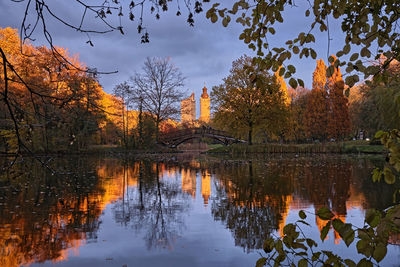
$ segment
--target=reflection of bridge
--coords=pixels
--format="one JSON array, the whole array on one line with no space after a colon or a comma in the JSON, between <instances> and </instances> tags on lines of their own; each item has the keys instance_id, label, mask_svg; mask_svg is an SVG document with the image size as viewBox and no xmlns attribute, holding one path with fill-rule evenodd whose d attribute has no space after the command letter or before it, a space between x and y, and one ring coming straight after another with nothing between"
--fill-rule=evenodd
<instances>
[{"instance_id":1,"label":"reflection of bridge","mask_svg":"<svg viewBox=\"0 0 400 267\"><path fill-rule=\"evenodd\" d=\"M245 141L237 139L228 135L226 132L210 128L202 127L197 128L192 128L179 130L171 132L166 134L160 135L159 139L159 143L171 147L176 147L180 144L192 139L209 138L213 139L220 143L224 145L229 145L233 143L244 143Z\"/></svg>"}]
</instances>

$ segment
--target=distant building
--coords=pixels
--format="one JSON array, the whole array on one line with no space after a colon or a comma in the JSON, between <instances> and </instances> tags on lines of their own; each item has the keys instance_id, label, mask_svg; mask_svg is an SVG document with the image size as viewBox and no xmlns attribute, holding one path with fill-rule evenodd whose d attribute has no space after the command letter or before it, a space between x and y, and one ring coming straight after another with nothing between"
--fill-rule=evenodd
<instances>
[{"instance_id":1,"label":"distant building","mask_svg":"<svg viewBox=\"0 0 400 267\"><path fill-rule=\"evenodd\" d=\"M207 92L207 89L204 85L202 96L201 94L200 103L200 116L199 121L207 123L209 123L210 119L210 100L209 96Z\"/></svg>"},{"instance_id":2,"label":"distant building","mask_svg":"<svg viewBox=\"0 0 400 267\"><path fill-rule=\"evenodd\" d=\"M196 111L195 97L193 92L190 97L181 101L181 123L193 123L196 119Z\"/></svg>"}]
</instances>

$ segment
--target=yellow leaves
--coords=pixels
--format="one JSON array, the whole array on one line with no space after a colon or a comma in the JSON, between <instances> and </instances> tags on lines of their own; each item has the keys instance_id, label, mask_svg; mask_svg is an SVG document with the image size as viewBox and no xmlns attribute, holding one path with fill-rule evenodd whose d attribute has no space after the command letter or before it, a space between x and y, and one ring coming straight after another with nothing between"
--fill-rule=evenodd
<instances>
[{"instance_id":1,"label":"yellow leaves","mask_svg":"<svg viewBox=\"0 0 400 267\"><path fill-rule=\"evenodd\" d=\"M18 141L15 130L10 130L0 129L0 137L4 138L5 141L6 139L6 144L8 147L8 151L11 152L17 152L18 148Z\"/></svg>"}]
</instances>

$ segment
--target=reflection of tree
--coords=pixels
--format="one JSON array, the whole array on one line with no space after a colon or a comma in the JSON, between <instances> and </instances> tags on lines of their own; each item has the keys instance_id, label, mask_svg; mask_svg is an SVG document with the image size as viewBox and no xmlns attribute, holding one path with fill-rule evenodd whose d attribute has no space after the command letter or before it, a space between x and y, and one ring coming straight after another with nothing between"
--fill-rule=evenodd
<instances>
[{"instance_id":1,"label":"reflection of tree","mask_svg":"<svg viewBox=\"0 0 400 267\"><path fill-rule=\"evenodd\" d=\"M14 168L20 175L13 179L0 182L0 223L3 227L0 230L0 266L16 266L28 264L34 262L43 262L47 260L60 261L68 255L65 249L78 246L83 240L96 237L95 233L99 226L99 217L102 211L99 195L103 192L98 185L98 180L91 168L91 163L83 159L76 159L72 160L58 160L57 163L71 170L76 170L76 173L62 176L52 175L35 161L29 161Z\"/></svg>"},{"instance_id":2,"label":"reflection of tree","mask_svg":"<svg viewBox=\"0 0 400 267\"><path fill-rule=\"evenodd\" d=\"M222 161L210 163L208 167L215 174L216 182L216 194L212 206L212 213L215 219L223 221L232 232L234 236L236 244L247 250L255 248L261 248L266 235L275 229L282 230L289 208L301 209L311 204L317 209L323 206L330 207L343 221L349 207L354 206L362 209L367 207L390 206L392 194L385 185L373 183L369 176L374 165L365 160L355 160L327 157L325 158L270 159L266 161Z\"/></svg>"},{"instance_id":3,"label":"reflection of tree","mask_svg":"<svg viewBox=\"0 0 400 267\"><path fill-rule=\"evenodd\" d=\"M172 248L174 241L184 226L183 213L187 208L186 199L188 196L183 193L177 181L172 180L162 177L164 173L160 170L167 168L161 163L152 163L149 161L141 161L138 174L138 188L128 188L126 193L129 197L125 196L115 205L114 212L116 221L127 224L131 224L136 230L146 232L144 237L148 249L157 248Z\"/></svg>"},{"instance_id":4,"label":"reflection of tree","mask_svg":"<svg viewBox=\"0 0 400 267\"><path fill-rule=\"evenodd\" d=\"M223 221L233 233L235 240L235 244L240 246L247 250L262 248L263 243L266 237L272 232L277 229L281 220L281 214L286 206L285 197L290 191L290 183L284 184L280 182L279 174L272 171L268 177L260 176L263 166L250 161L248 164L237 163L230 165L224 165L217 169L216 177L218 181L216 185L217 190L216 195L212 204L212 213L215 219Z\"/></svg>"},{"instance_id":5,"label":"reflection of tree","mask_svg":"<svg viewBox=\"0 0 400 267\"><path fill-rule=\"evenodd\" d=\"M392 203L392 188L382 184L372 182L369 176L376 162L364 159L332 158L270 158L266 160L241 161L210 159L198 161L192 158L185 160L178 158L160 162L147 160L139 161L112 159L89 160L84 158L67 160L57 159L55 163L75 172L64 176L52 175L34 161L19 165L10 173L0 177L0 266L14 266L49 260L60 260L67 255L66 248L79 246L82 240L96 238L96 232L99 226L99 217L107 203L114 202L114 216L119 223L133 226L138 232L143 233L148 248L171 248L184 225L183 216L188 207L188 200L196 190L196 180L190 182L190 187L186 191L177 177L179 170L188 170L192 173L210 173L215 184L213 192L204 189L204 192L211 192L210 200L211 212L215 219L222 221L233 234L236 245L243 247L247 251L262 247L265 237L275 230L282 230L289 208L299 209L310 206L318 207L324 205L328 206L342 219L352 206L362 209L376 207L383 209Z\"/></svg>"}]
</instances>

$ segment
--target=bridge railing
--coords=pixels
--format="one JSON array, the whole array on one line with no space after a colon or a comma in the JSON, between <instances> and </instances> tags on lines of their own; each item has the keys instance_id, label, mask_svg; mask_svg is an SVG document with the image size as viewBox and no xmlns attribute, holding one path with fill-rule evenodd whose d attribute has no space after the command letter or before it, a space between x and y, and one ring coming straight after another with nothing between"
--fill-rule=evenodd
<instances>
[{"instance_id":1,"label":"bridge railing","mask_svg":"<svg viewBox=\"0 0 400 267\"><path fill-rule=\"evenodd\" d=\"M167 134L160 135L160 141L165 141L163 142L170 140L184 137L189 135L206 134L228 137L229 138L233 138L228 134L224 131L214 129L212 128L199 127L195 128L191 128L179 130L167 133Z\"/></svg>"}]
</instances>

